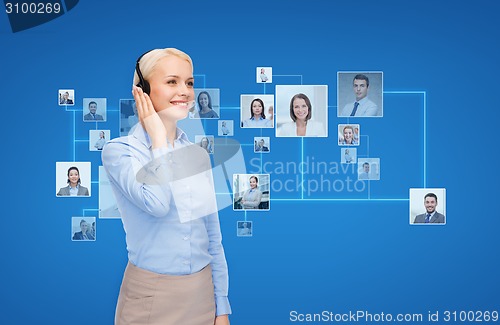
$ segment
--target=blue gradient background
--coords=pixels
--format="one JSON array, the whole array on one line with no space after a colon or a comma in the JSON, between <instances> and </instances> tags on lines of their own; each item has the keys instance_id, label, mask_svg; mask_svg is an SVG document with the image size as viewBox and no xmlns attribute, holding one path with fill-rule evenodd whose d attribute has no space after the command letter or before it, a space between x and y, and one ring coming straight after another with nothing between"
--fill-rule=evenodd
<instances>
[{"instance_id":1,"label":"blue gradient background","mask_svg":"<svg viewBox=\"0 0 500 325\"><path fill-rule=\"evenodd\" d=\"M130 85L136 58L150 48L177 46L193 57L196 74L206 75L206 88L221 88L222 119L239 120L239 111L223 108L239 106L240 94L273 93L275 84L298 84L298 78L273 77L273 86L254 83L256 66L272 66L274 74L302 75L304 84L329 85L329 139L304 139L304 155L325 161L340 161L335 125L346 122L335 117L337 71L384 71L384 91L425 91L427 95L427 187L444 187L447 191L447 225L420 228L408 225L409 201L271 201L271 212L247 213L247 219L253 221L253 238L236 237L236 221L245 219L245 214L228 208L219 212L230 274L230 299L233 309L232 324L288 324L290 310L305 312L365 310L375 313L424 313L439 310L500 310L499 250L498 173L499 72L500 6L497 1L353 1L281 1L215 2L197 1L119 1L81 1L74 9L49 23L13 35L6 14L0 13L0 39L3 62L0 66L4 149L1 176L3 182L2 263L1 324L112 324L120 282L127 261L123 229L120 220L97 220L97 242L71 242L71 217L98 206L98 184L93 183L91 198L59 199L54 196L55 161L72 161L74 146L77 161L92 161L92 181L97 181L100 154L88 151L88 143L73 143L73 113L76 118L76 139L85 139L91 126L81 122L81 112L67 112L57 105L57 89L75 88L77 109L83 97L107 97L109 110L117 110L119 98L130 98ZM408 198L409 188L423 187L422 95L384 95L384 119L355 121L370 138L370 157L380 157L382 181L371 184L371 198ZM301 139L275 139L272 130L263 130L262 136L271 136L272 153L263 156L264 161L300 160ZM108 112L108 122L100 123L98 128L111 129L112 138L118 136L118 113ZM250 144L260 131L235 129L235 139ZM365 198L366 194L322 193L310 197ZM301 193L272 193L272 198L301 198ZM258 157L251 146L244 148L247 159ZM208 133L215 134L217 122L207 123ZM360 145L358 156L367 151Z\"/></svg>"}]
</instances>

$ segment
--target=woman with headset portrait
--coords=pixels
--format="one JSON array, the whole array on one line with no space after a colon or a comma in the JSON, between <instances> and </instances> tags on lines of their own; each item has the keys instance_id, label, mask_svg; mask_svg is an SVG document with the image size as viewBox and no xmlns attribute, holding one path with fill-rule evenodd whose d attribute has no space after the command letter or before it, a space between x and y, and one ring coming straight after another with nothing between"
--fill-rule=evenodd
<instances>
[{"instance_id":1,"label":"woman with headset portrait","mask_svg":"<svg viewBox=\"0 0 500 325\"><path fill-rule=\"evenodd\" d=\"M142 55L137 61L134 77L133 95L136 102L140 122L130 135L109 141L104 147L102 161L117 201L125 231L129 261L124 274L116 309L115 324L155 324L228 325L231 311L228 299L228 274L215 201L204 197L215 197L211 176L210 159L206 151L199 146L191 143L185 133L177 127L177 122L187 117L194 98L193 64L190 57L183 52L172 48L152 50ZM193 187L193 177L196 181Z\"/></svg>"}]
</instances>

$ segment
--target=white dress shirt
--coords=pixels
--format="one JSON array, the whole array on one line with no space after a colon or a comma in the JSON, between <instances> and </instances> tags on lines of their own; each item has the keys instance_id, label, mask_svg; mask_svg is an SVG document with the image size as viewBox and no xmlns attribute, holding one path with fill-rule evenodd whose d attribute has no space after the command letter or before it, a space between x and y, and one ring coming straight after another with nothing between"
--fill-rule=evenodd
<instances>
[{"instance_id":1,"label":"white dress shirt","mask_svg":"<svg viewBox=\"0 0 500 325\"><path fill-rule=\"evenodd\" d=\"M359 105L354 116L357 117L372 116L381 116L381 112L379 112L378 107L375 103L368 99L368 97L365 97L359 101L358 100ZM343 110L341 112L340 117L349 117L353 111L355 102L353 102L344 106Z\"/></svg>"},{"instance_id":2,"label":"white dress shirt","mask_svg":"<svg viewBox=\"0 0 500 325\"><path fill-rule=\"evenodd\" d=\"M305 137L327 137L326 131L322 123L320 122L310 120L307 121L306 132ZM277 129L277 137L297 137L297 127L295 122L290 122L282 125Z\"/></svg>"}]
</instances>

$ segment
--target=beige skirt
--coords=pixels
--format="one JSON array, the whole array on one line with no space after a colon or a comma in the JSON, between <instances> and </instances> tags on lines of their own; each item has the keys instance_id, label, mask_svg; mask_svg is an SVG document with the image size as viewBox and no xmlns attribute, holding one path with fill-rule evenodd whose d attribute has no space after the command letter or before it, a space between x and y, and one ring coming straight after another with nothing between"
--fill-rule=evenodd
<instances>
[{"instance_id":1,"label":"beige skirt","mask_svg":"<svg viewBox=\"0 0 500 325\"><path fill-rule=\"evenodd\" d=\"M191 325L214 325L215 311L214 288L212 280L212 273L210 264L198 273L181 276L176 276L159 274L139 268L129 262L125 271L116 308L115 325Z\"/></svg>"}]
</instances>

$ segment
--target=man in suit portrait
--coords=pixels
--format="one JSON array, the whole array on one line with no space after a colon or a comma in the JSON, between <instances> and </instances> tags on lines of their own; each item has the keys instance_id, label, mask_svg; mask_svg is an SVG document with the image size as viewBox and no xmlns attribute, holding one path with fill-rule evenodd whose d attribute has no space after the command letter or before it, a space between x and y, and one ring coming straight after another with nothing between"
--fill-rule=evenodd
<instances>
[{"instance_id":1,"label":"man in suit portrait","mask_svg":"<svg viewBox=\"0 0 500 325\"><path fill-rule=\"evenodd\" d=\"M427 193L424 197L424 205L427 213L417 215L414 220L414 223L436 223L440 224L445 223L445 216L435 210L438 204L438 199L435 193Z\"/></svg>"},{"instance_id":2,"label":"man in suit portrait","mask_svg":"<svg viewBox=\"0 0 500 325\"><path fill-rule=\"evenodd\" d=\"M377 104L367 98L369 87L369 78L365 75L361 74L357 74L353 80L353 89L355 97L355 101L344 106L344 107L340 113L339 117L366 117L381 116Z\"/></svg>"},{"instance_id":3,"label":"man in suit portrait","mask_svg":"<svg viewBox=\"0 0 500 325\"><path fill-rule=\"evenodd\" d=\"M62 92L62 96L60 96L60 105L73 105L74 103L72 99L70 98L69 97L69 92L67 91L63 93Z\"/></svg>"},{"instance_id":4,"label":"man in suit portrait","mask_svg":"<svg viewBox=\"0 0 500 325\"><path fill-rule=\"evenodd\" d=\"M80 227L81 231L79 232L75 232L72 239L75 240L95 240L95 238L92 234L89 228L89 225L83 218L80 222Z\"/></svg>"},{"instance_id":5,"label":"man in suit portrait","mask_svg":"<svg viewBox=\"0 0 500 325\"><path fill-rule=\"evenodd\" d=\"M260 139L255 147L255 152L269 152L269 148L266 146L265 145L265 141L264 139Z\"/></svg>"},{"instance_id":6,"label":"man in suit portrait","mask_svg":"<svg viewBox=\"0 0 500 325\"><path fill-rule=\"evenodd\" d=\"M96 114L97 108L97 104L95 101L91 101L88 106L89 111L90 112L85 115L84 116L84 121L102 121L104 120L102 115Z\"/></svg>"}]
</instances>

